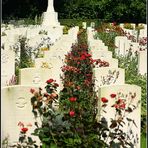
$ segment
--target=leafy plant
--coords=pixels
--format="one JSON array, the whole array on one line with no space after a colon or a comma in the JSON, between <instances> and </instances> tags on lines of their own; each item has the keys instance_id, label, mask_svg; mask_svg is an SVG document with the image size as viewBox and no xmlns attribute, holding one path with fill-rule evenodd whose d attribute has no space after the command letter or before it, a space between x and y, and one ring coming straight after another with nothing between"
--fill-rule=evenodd
<instances>
[{"instance_id":1,"label":"leafy plant","mask_svg":"<svg viewBox=\"0 0 148 148\"><path fill-rule=\"evenodd\" d=\"M130 29L133 30L134 29L132 25L130 23L126 23L122 26L126 29Z\"/></svg>"}]
</instances>

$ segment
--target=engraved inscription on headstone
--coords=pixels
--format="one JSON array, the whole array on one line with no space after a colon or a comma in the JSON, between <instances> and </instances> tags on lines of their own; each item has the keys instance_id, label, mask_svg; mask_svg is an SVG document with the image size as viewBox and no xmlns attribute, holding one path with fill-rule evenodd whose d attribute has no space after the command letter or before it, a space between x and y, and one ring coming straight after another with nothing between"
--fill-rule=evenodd
<instances>
[{"instance_id":1,"label":"engraved inscription on headstone","mask_svg":"<svg viewBox=\"0 0 148 148\"><path fill-rule=\"evenodd\" d=\"M38 73L36 73L33 79L33 83L35 84L39 84L41 81L41 79Z\"/></svg>"},{"instance_id":2,"label":"engraved inscription on headstone","mask_svg":"<svg viewBox=\"0 0 148 148\"><path fill-rule=\"evenodd\" d=\"M9 57L6 53L2 53L1 58L1 60L2 64L7 63L9 59Z\"/></svg>"},{"instance_id":3,"label":"engraved inscription on headstone","mask_svg":"<svg viewBox=\"0 0 148 148\"><path fill-rule=\"evenodd\" d=\"M16 107L20 109L25 107L27 103L26 99L22 97L18 97L20 98L17 98L16 103Z\"/></svg>"}]
</instances>

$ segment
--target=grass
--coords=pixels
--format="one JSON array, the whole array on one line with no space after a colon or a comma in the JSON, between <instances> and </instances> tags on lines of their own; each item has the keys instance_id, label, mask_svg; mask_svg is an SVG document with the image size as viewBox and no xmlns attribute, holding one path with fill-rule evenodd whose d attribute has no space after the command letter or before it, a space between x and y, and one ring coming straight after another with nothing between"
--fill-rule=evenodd
<instances>
[{"instance_id":1,"label":"grass","mask_svg":"<svg viewBox=\"0 0 148 148\"><path fill-rule=\"evenodd\" d=\"M146 135L142 134L141 137L141 148L146 148L146 142L147 138L146 140Z\"/></svg>"}]
</instances>

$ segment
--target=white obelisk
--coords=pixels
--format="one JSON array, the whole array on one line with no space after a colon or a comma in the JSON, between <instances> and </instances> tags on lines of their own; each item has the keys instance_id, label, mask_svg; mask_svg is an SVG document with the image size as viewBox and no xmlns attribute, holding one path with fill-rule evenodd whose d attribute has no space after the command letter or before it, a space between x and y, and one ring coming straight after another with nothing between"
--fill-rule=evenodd
<instances>
[{"instance_id":1,"label":"white obelisk","mask_svg":"<svg viewBox=\"0 0 148 148\"><path fill-rule=\"evenodd\" d=\"M54 5L53 0L48 0L48 3L47 12L54 12Z\"/></svg>"},{"instance_id":2,"label":"white obelisk","mask_svg":"<svg viewBox=\"0 0 148 148\"><path fill-rule=\"evenodd\" d=\"M52 0L48 0L48 2L47 11L43 13L43 20L42 25L45 26L59 26L60 24L58 21L58 14L59 13L55 12L54 7L54 1Z\"/></svg>"}]
</instances>

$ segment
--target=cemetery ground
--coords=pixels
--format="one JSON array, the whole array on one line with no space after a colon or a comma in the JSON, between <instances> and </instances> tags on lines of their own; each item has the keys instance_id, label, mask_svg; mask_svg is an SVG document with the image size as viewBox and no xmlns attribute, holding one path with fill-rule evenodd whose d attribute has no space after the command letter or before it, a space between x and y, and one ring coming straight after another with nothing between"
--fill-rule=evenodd
<instances>
[{"instance_id":1,"label":"cemetery ground","mask_svg":"<svg viewBox=\"0 0 148 148\"><path fill-rule=\"evenodd\" d=\"M145 24L140 24L136 26L132 24L101 23L97 25L94 23L88 24L84 22L78 26L68 25L47 29L36 25L16 27L12 25L7 25L3 24L2 29L2 42L1 46L2 54L2 109L2 129L3 147L20 147L24 146L37 147L41 146L46 148L67 147L91 147L95 148L102 147L125 147L142 148L146 147L146 79L147 71L146 67L147 59L147 38L145 34L146 28ZM7 68L11 66L11 70Z\"/></svg>"}]
</instances>

